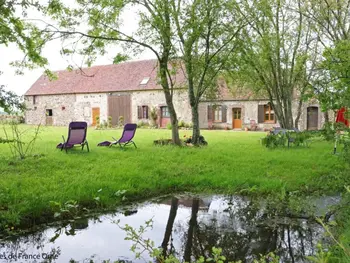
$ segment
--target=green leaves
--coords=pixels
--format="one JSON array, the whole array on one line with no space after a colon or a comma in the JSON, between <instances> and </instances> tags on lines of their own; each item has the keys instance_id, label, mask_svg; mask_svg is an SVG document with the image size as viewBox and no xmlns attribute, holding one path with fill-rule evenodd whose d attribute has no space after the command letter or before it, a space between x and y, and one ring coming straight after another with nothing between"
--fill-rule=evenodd
<instances>
[{"instance_id":1,"label":"green leaves","mask_svg":"<svg viewBox=\"0 0 350 263\"><path fill-rule=\"evenodd\" d=\"M330 104L331 101L334 107L338 109L343 106L350 106L350 40L341 40L343 41L336 42L334 48L328 48L323 52L324 60L319 67L328 73L328 82L327 86L331 87L329 90L328 96L326 96L324 102Z\"/></svg>"}]
</instances>

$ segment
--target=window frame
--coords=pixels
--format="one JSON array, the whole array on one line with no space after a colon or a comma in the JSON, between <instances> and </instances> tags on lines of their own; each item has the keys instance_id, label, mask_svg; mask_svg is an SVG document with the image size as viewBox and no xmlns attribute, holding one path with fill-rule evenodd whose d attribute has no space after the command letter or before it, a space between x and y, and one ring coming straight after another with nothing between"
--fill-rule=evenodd
<instances>
[{"instance_id":1,"label":"window frame","mask_svg":"<svg viewBox=\"0 0 350 263\"><path fill-rule=\"evenodd\" d=\"M170 118L170 113L168 107L169 106L162 106L161 109L161 117L164 118ZM167 113L165 116L164 112ZM165 111L163 110L166 109Z\"/></svg>"},{"instance_id":2,"label":"window frame","mask_svg":"<svg viewBox=\"0 0 350 263\"><path fill-rule=\"evenodd\" d=\"M270 102L269 104L265 104L264 107L264 123L275 123L276 118L274 110L272 108ZM268 115L268 119L266 119L266 114ZM273 116L273 118L270 117Z\"/></svg>"},{"instance_id":3,"label":"window frame","mask_svg":"<svg viewBox=\"0 0 350 263\"><path fill-rule=\"evenodd\" d=\"M224 121L222 121L223 119L223 109L222 105L217 105L219 106L215 106L215 108L213 110L213 122L220 123Z\"/></svg>"},{"instance_id":4,"label":"window frame","mask_svg":"<svg viewBox=\"0 0 350 263\"><path fill-rule=\"evenodd\" d=\"M51 109L46 109L46 114L45 112L46 116L47 117L52 117L53 115L53 110Z\"/></svg>"}]
</instances>

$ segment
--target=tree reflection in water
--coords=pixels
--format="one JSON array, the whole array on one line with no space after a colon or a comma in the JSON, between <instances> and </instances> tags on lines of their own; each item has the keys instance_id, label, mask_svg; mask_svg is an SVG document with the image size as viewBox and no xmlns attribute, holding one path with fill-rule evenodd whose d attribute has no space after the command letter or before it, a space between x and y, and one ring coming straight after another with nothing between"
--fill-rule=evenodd
<instances>
[{"instance_id":1,"label":"tree reflection in water","mask_svg":"<svg viewBox=\"0 0 350 263\"><path fill-rule=\"evenodd\" d=\"M30 251L35 252L46 252L54 257L60 256L58 262L63 262L63 259L74 258L87 259L93 254L93 261L107 259L139 262L129 250L132 244L124 240L125 236L113 222L117 219L121 219L124 224L129 224L136 229L147 220L154 218L154 228L145 234L163 248L163 255L166 257L173 254L182 261L190 262L202 256L207 258L211 256L212 247L220 247L228 261L236 261L251 262L261 254L265 255L271 252L276 252L281 258L281 262L302 262L306 255L314 255L315 242L319 241L323 232L322 227L313 222L308 222L306 218L295 216L281 216L291 212L280 203L278 209L266 201L254 201L246 197L236 196L213 196L200 198L184 197L175 197L158 202L141 204L125 211L89 219L76 220L62 225L58 228L49 228L40 232L0 243L0 253L4 252L17 254ZM79 240L85 247L80 246L74 240Z\"/></svg>"},{"instance_id":2,"label":"tree reflection in water","mask_svg":"<svg viewBox=\"0 0 350 263\"><path fill-rule=\"evenodd\" d=\"M174 227L174 233L177 237L181 239L181 247L174 251L168 251L164 254L174 253L177 257L189 262L202 256L209 257L212 247L219 247L223 249L222 254L230 261L243 260L243 262L251 262L261 254L265 255L271 252L276 252L280 257L283 262L303 262L306 255L311 255L314 253L315 239L319 239L322 234L322 228L313 222L309 222L305 219L298 219L278 216L280 213L244 198L231 196L222 200L215 200L220 204L218 208L210 209L200 209L200 203L205 203L201 200L196 198L192 200L191 209L191 215L188 221L177 221ZM175 215L169 217L171 221L168 221L167 230L174 226L168 227L169 224L173 224ZM172 203L170 211L177 209L177 203ZM187 199L185 206L189 204Z\"/></svg>"}]
</instances>

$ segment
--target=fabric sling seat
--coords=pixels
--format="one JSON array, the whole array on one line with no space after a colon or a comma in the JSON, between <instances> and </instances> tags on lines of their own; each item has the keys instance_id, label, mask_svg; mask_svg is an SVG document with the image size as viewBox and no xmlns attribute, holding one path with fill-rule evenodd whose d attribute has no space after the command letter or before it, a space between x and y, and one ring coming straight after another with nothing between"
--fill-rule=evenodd
<instances>
[{"instance_id":1,"label":"fabric sling seat","mask_svg":"<svg viewBox=\"0 0 350 263\"><path fill-rule=\"evenodd\" d=\"M89 152L89 147L87 139L86 141L87 129L87 123L85 122L71 122L69 125L68 137L66 141L64 137L62 134L63 142L64 143L60 143L57 147L57 148L61 148L61 152L64 148L65 149L67 153L68 149L72 148L76 145L80 145L83 151L85 144L88 152Z\"/></svg>"},{"instance_id":2,"label":"fabric sling seat","mask_svg":"<svg viewBox=\"0 0 350 263\"><path fill-rule=\"evenodd\" d=\"M138 125L133 123L129 123L125 125L123 131L121 138L118 140L113 137L111 137L115 140L108 146L110 147L114 145L119 145L120 148L123 148L128 145L133 144L136 149L137 147L133 140L132 140L135 134L137 126Z\"/></svg>"}]
</instances>

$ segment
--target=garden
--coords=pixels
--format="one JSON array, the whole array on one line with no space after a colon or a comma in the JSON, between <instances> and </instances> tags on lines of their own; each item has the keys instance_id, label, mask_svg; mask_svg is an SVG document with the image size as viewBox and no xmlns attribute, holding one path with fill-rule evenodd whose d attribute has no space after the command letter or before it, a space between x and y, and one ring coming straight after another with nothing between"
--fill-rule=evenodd
<instances>
[{"instance_id":1,"label":"garden","mask_svg":"<svg viewBox=\"0 0 350 263\"><path fill-rule=\"evenodd\" d=\"M22 132L23 140L29 142L34 134L38 134L33 146L24 159L12 158L9 143L0 144L0 232L2 237L17 235L40 225L60 220L72 220L94 213L103 213L114 210L119 206L159 196L189 192L193 194L216 194L245 196L270 199L277 204L287 202L287 206L294 207L296 201L307 197L342 196L343 202L347 201L346 186L350 183L348 162L344 162L342 145L339 146L339 155L333 155L333 142L324 141L319 133L308 139L312 141L308 146L274 147L264 147L261 139L266 137L266 132L201 131L209 145L200 147L157 146L153 145L154 140L168 138L170 131L157 129L137 129L134 140L138 148L131 147L121 150L117 147L97 147L98 142L122 135L122 129L95 130L89 127L87 137L91 152L83 151L78 147L65 153L55 147L61 140L61 135L66 135L67 131L66 127L42 127L38 130L35 126L19 125L18 129ZM345 234L337 236L340 240L347 239L350 228L348 216L349 210L343 206L336 215L338 224L334 231L340 231ZM187 130L180 130L180 136L184 141L192 134ZM11 129L8 124L0 132L0 137L4 137ZM300 206L297 211L304 209Z\"/></svg>"}]
</instances>

